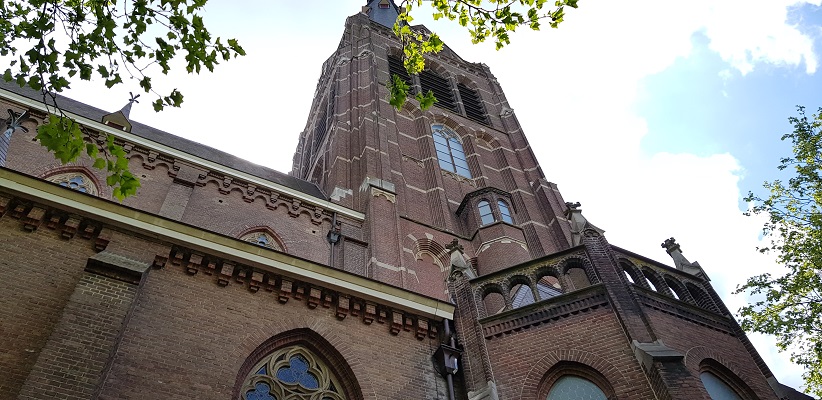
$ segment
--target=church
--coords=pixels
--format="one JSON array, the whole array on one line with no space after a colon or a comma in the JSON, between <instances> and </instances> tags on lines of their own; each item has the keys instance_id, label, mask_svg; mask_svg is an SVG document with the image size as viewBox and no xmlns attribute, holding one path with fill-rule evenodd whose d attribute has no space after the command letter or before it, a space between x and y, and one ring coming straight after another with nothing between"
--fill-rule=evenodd
<instances>
[{"instance_id":1,"label":"church","mask_svg":"<svg viewBox=\"0 0 822 400\"><path fill-rule=\"evenodd\" d=\"M486 65L467 61L448 48L428 58L427 69L416 77L405 73L400 45L390 29L399 13L392 0L371 0L347 20L337 49L322 66L315 94L288 175L129 119L130 104L114 113L59 96L58 105L83 126L89 146L104 146L109 135L127 152L129 167L142 184L136 195L119 202L89 157L63 165L34 140L38 125L49 117L39 92L0 82L0 312L0 399L173 399L314 400L431 399L454 400L669 399L811 399L778 382L710 283L711 268L688 260L672 237L661 244L671 257L670 266L609 243L604 230L587 220L579 203L564 200L557 185L546 178L499 83ZM396 73L417 93L432 90L439 102L425 112L412 100L398 111L389 104L386 83Z\"/></svg>"}]
</instances>

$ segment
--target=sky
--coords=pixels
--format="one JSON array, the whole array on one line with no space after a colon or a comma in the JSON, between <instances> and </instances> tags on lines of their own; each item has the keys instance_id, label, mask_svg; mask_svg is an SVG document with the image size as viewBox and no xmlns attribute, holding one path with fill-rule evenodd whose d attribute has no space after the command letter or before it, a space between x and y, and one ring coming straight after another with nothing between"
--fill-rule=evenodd
<instances>
[{"instance_id":1,"label":"sky","mask_svg":"<svg viewBox=\"0 0 822 400\"><path fill-rule=\"evenodd\" d=\"M518 29L508 47L496 52L492 44L471 45L468 34L453 23L430 20L427 6L416 10L415 21L426 25L467 61L487 63L500 83L549 181L557 183L566 201L579 201L588 220L604 230L610 243L672 265L660 244L668 237L676 237L689 261L699 261L731 311L746 305L747 297L730 293L750 275L781 271L770 256L757 253L764 218L743 216L745 195L749 190L765 195L761 182L778 178L776 165L792 151L779 137L792 129L786 118L796 114L795 105L806 105L810 111L822 105L818 92L822 81L819 62L822 45L822 0L637 0L630 2L581 0L579 9L569 11L561 28L534 32ZM211 0L206 7L205 22L214 35L237 38L249 55L218 66L213 74L154 76L154 87L181 90L185 96L183 108L154 113L146 94L132 110L131 118L287 173L298 138L305 125L322 63L339 44L346 17L359 11L365 0L273 1L244 1L241 7L227 0ZM139 91L136 80L107 91L99 84L75 83L67 95L103 109L118 110L128 101L128 91ZM800 389L802 369L790 363L787 353L777 353L772 337L749 336L780 382Z\"/></svg>"}]
</instances>

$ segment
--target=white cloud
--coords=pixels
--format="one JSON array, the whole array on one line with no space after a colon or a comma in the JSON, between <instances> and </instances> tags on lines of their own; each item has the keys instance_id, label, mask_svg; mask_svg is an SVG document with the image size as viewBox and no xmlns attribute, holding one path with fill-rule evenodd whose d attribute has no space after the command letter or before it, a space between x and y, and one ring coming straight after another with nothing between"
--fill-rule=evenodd
<instances>
[{"instance_id":1,"label":"white cloud","mask_svg":"<svg viewBox=\"0 0 822 400\"><path fill-rule=\"evenodd\" d=\"M491 46L470 46L466 33L455 33L454 26L432 23L419 14L416 18L438 32L465 60L486 62L501 83L549 180L557 182L567 200L582 202L585 215L604 230L612 243L665 262L670 262L658 243L675 235L691 261L699 259L732 311L743 304L744 298L727 294L746 277L774 266L755 251L762 221L741 215L739 181L743 168L732 154L643 154L640 141L649 132L645 120L634 110L638 97L655 95L642 90L643 79L671 67L677 59L691 55L695 34L706 36L710 48L742 75L763 64L797 67L803 64L807 73L814 73L818 67L812 39L787 21L791 8L806 4L820 5L822 0L702 0L686 1L640 0L631 3L593 0L580 3L580 9L571 11L561 29L538 32L517 32L510 47L496 53ZM155 115L146 103L134 108L133 118L285 172L289 170L298 134L303 128L323 60L337 48L345 17L358 11L362 1L352 1L346 12L309 13L301 8L286 13L280 8L235 7L212 0L212 18L223 16L223 23L246 47L250 56L218 67L216 74L197 77L181 76L154 80L160 86L180 88L187 96L184 109ZM751 338L781 382L799 387L799 372L762 337ZM97 87L75 91L72 95L100 107L116 111L126 102L128 87L102 95ZM252 10L255 15L243 15L244 10Z\"/></svg>"}]
</instances>

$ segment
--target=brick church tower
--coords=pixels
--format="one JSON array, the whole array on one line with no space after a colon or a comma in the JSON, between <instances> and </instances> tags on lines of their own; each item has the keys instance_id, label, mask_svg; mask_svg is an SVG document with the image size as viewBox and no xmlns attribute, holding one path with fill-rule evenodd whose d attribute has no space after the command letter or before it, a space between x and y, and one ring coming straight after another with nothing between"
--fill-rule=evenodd
<instances>
[{"instance_id":1,"label":"brick church tower","mask_svg":"<svg viewBox=\"0 0 822 400\"><path fill-rule=\"evenodd\" d=\"M108 135L127 152L130 170L141 179L142 188L122 203L114 200L105 176L87 157L62 166L34 140L37 126L49 117L39 92L0 82L0 109L9 111L0 128L0 399L242 399L247 400L512 399L809 399L776 380L710 284L711 267L688 261L672 237L662 244L674 263L671 267L610 244L602 231L583 216L580 204L565 202L555 184L547 180L500 86L486 65L467 62L448 48L427 60L428 69L418 76L406 76L391 27L399 11L391 0L369 0L360 12L348 18L339 47L323 65L313 101L288 176L129 119L130 105L112 113L60 96L61 108L83 126L89 146L104 146ZM386 85L392 73L402 76L416 92L433 90L439 103L424 112L411 100L400 112L388 105Z\"/></svg>"}]
</instances>

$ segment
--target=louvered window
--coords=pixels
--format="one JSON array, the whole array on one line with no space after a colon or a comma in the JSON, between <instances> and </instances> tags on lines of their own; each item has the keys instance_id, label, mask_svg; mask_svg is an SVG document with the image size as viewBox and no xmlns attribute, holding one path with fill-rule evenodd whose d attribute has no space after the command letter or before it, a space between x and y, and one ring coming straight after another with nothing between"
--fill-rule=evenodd
<instances>
[{"instance_id":1,"label":"louvered window","mask_svg":"<svg viewBox=\"0 0 822 400\"><path fill-rule=\"evenodd\" d=\"M321 108L321 112L320 116L316 119L314 134L314 140L313 151L317 150L322 142L327 131L327 109L324 104Z\"/></svg>"},{"instance_id":2,"label":"louvered window","mask_svg":"<svg viewBox=\"0 0 822 400\"><path fill-rule=\"evenodd\" d=\"M471 119L480 122L484 124L488 124L487 116L483 106L482 101L476 91L465 85L459 83L458 88L463 105L465 109L466 116Z\"/></svg>"},{"instance_id":3,"label":"louvered window","mask_svg":"<svg viewBox=\"0 0 822 400\"><path fill-rule=\"evenodd\" d=\"M389 73L390 77L388 78L392 80L394 75L398 75L409 87L409 94L416 94L414 85L403 64L403 60L397 56L388 55Z\"/></svg>"},{"instance_id":4,"label":"louvered window","mask_svg":"<svg viewBox=\"0 0 822 400\"><path fill-rule=\"evenodd\" d=\"M420 73L419 76L421 87L424 94L431 90L437 100L435 105L454 111L458 111L457 106L452 89L448 80L438 75L431 71L426 70Z\"/></svg>"}]
</instances>

